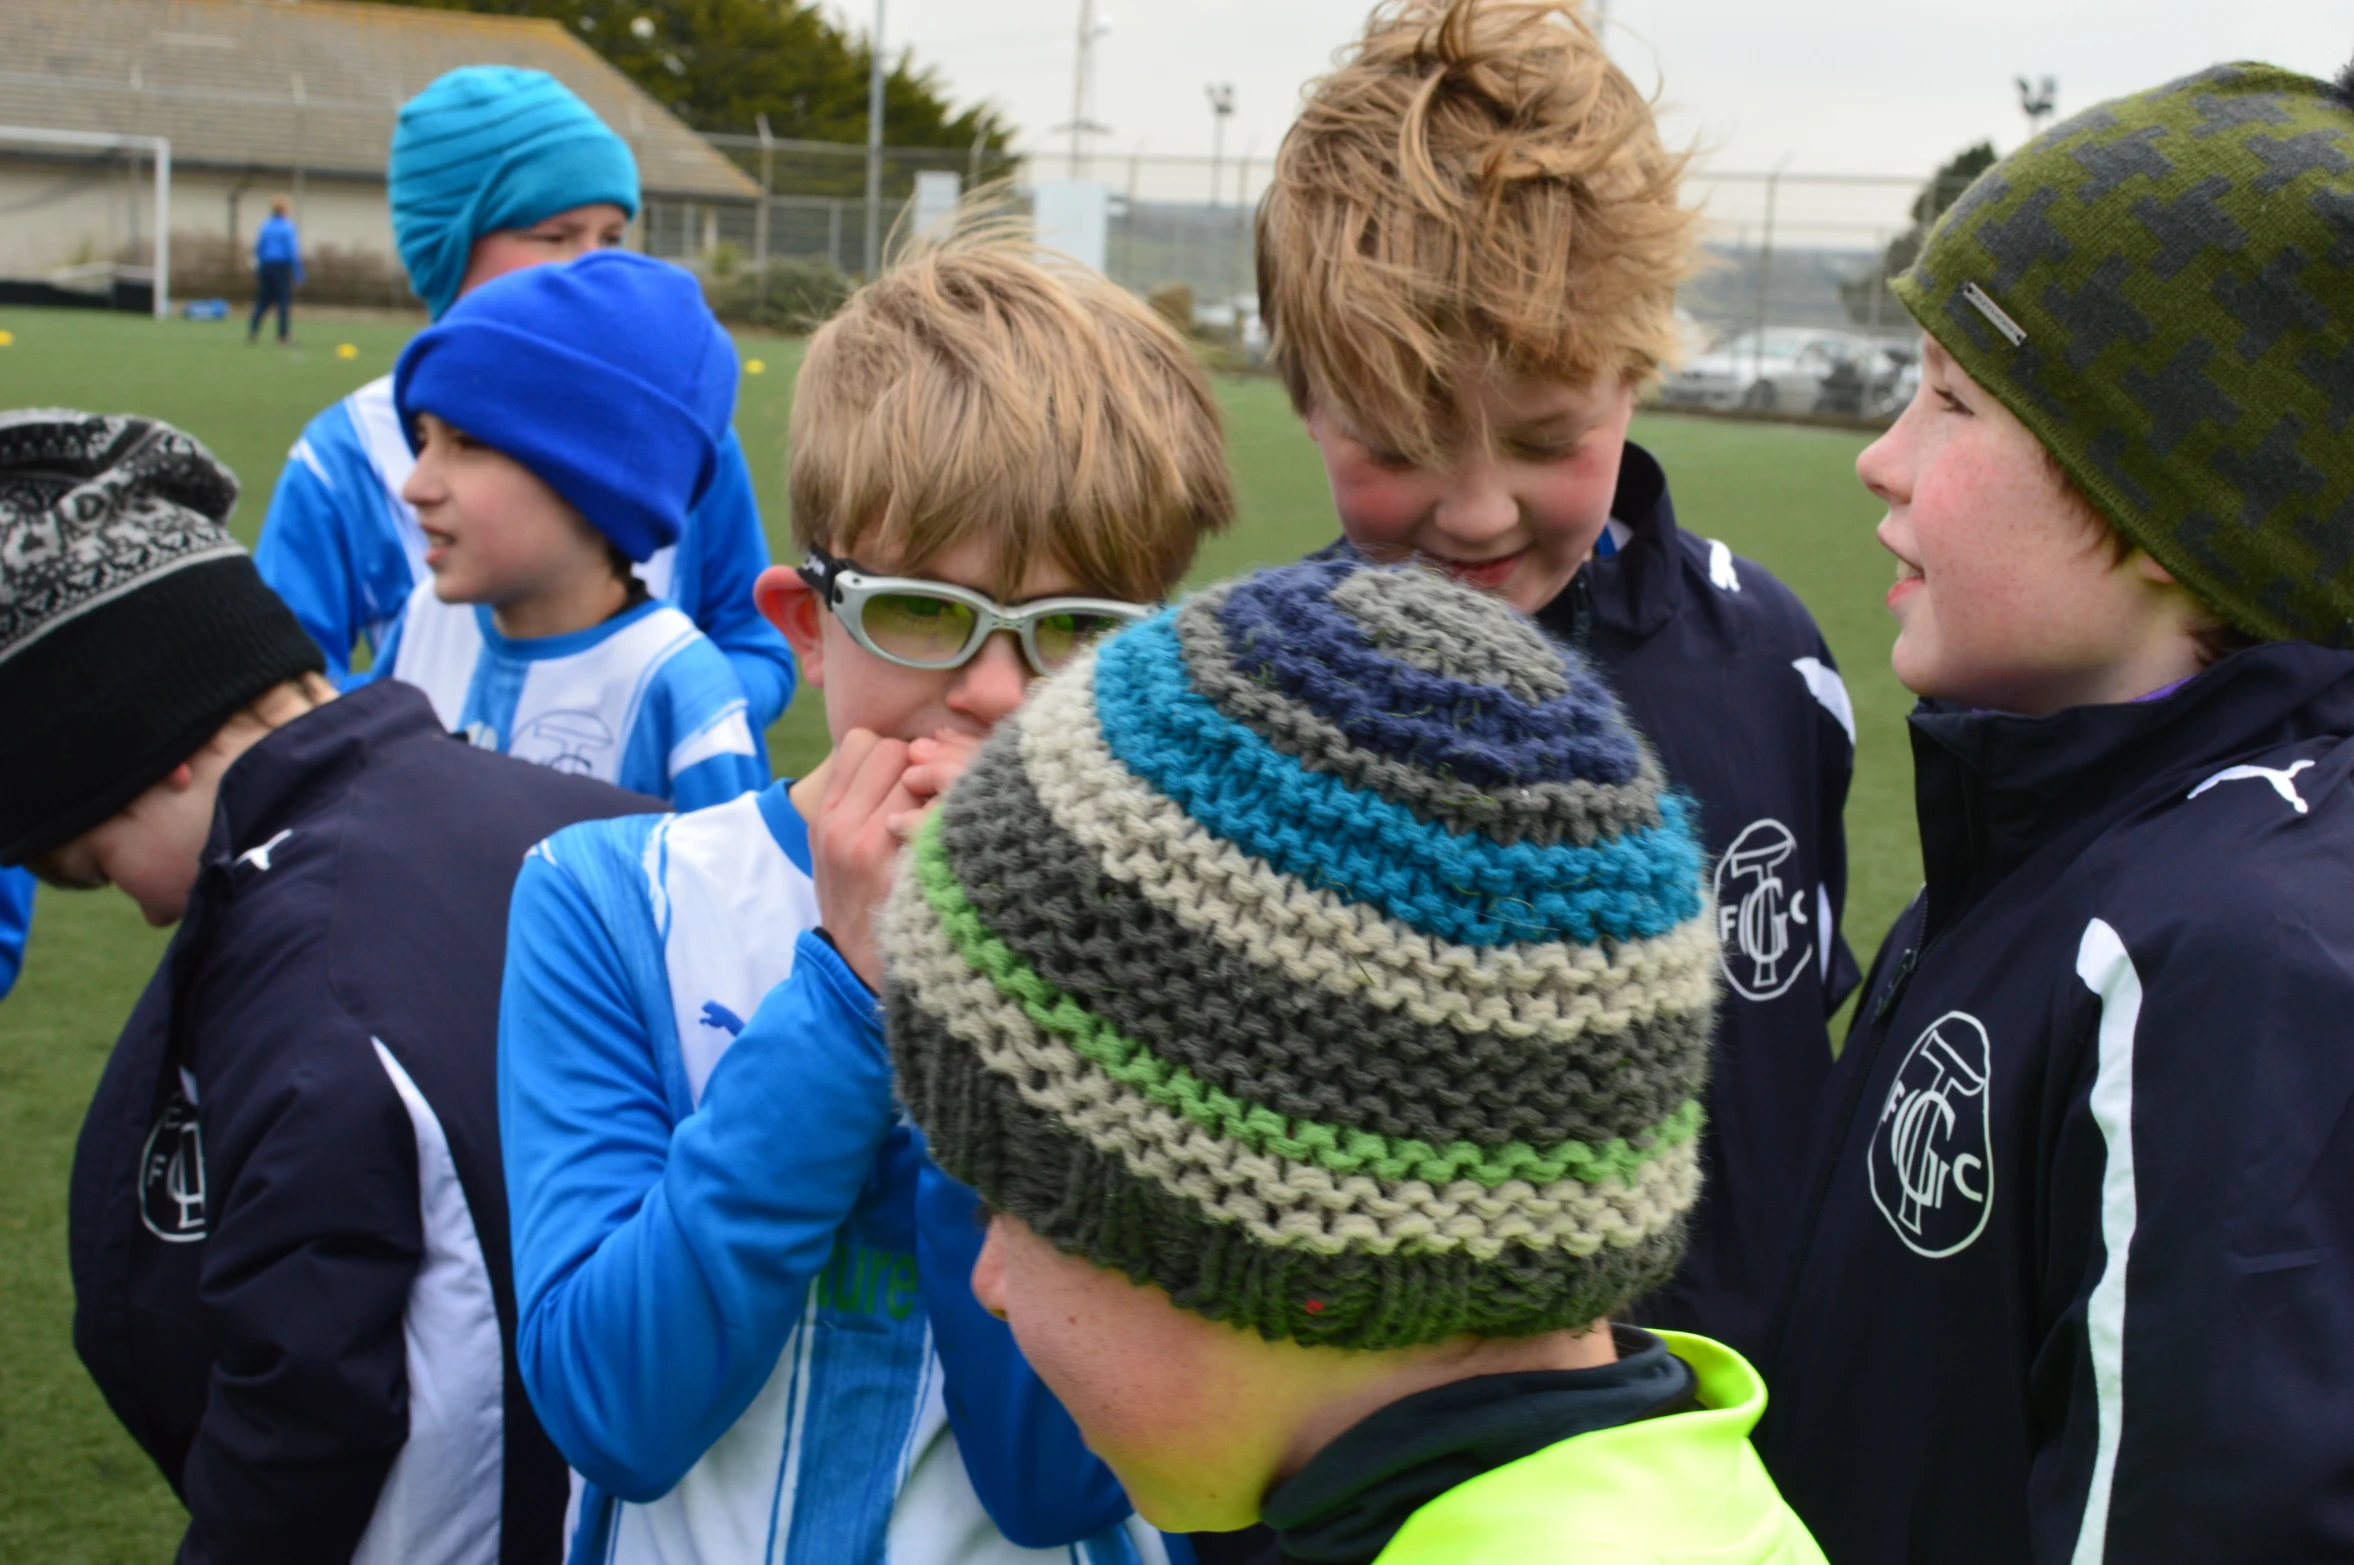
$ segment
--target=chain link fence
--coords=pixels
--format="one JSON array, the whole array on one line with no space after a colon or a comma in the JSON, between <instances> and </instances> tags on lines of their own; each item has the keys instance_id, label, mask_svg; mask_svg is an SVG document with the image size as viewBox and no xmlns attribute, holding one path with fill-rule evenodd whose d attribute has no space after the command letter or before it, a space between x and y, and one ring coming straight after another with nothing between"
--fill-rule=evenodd
<instances>
[{"instance_id":1,"label":"chain link fence","mask_svg":"<svg viewBox=\"0 0 2354 1565\"><path fill-rule=\"evenodd\" d=\"M1908 261L1923 215L1943 210L1966 181L1927 175L1693 168L1686 195L1703 216L1700 265L1678 294L1685 339L1682 364L1658 388L1664 403L1698 407L1885 417L1912 391L1915 327L1884 282L1888 268ZM1184 288L1198 326L1251 351L1258 343L1252 215L1272 169L1250 146L1221 158L1083 149L885 149L874 225L882 245L905 218L921 174L954 174L960 189L1002 180L1021 193L1043 181L1084 180L1101 184L1107 199L1103 268L1139 294ZM764 200L725 203L649 201L640 224L649 252L696 266L737 316L791 327L817 317L868 271L865 146L717 134L708 138L769 193Z\"/></svg>"}]
</instances>

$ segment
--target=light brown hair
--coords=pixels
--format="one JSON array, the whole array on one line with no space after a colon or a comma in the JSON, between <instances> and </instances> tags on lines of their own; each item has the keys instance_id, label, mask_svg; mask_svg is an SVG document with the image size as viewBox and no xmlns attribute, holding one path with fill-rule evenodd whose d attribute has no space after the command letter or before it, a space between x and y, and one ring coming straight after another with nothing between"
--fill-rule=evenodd
<instances>
[{"instance_id":1,"label":"light brown hair","mask_svg":"<svg viewBox=\"0 0 2354 1565\"><path fill-rule=\"evenodd\" d=\"M895 569L912 572L970 538L992 545L997 591L1010 592L1038 559L1058 562L1089 591L1140 602L1162 598L1188 568L1201 537L1229 525L1234 507L1219 416L1206 377L1184 342L1146 307L1103 276L1045 255L1001 221L978 221L910 251L854 296L813 338L798 377L790 427L789 487L794 540L847 557L863 545L890 551Z\"/></svg>"},{"instance_id":2,"label":"light brown hair","mask_svg":"<svg viewBox=\"0 0 2354 1565\"><path fill-rule=\"evenodd\" d=\"M1421 462L1437 457L1467 369L1490 365L1520 376L1584 384L1600 376L1647 378L1674 353L1674 291L1690 265L1694 218L1678 200L1685 157L1664 150L1648 102L1607 57L1571 0L1394 0L1375 9L1359 42L1313 90L1281 148L1256 223L1259 294L1273 361L1299 411L1326 400L1382 444Z\"/></svg>"}]
</instances>

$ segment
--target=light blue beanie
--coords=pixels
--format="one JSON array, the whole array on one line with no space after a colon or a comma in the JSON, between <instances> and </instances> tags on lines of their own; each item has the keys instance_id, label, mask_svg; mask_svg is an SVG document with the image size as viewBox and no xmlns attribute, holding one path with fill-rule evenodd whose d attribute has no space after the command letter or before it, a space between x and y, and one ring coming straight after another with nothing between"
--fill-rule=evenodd
<instances>
[{"instance_id":1,"label":"light blue beanie","mask_svg":"<svg viewBox=\"0 0 2354 1565\"><path fill-rule=\"evenodd\" d=\"M430 412L537 474L630 558L640 562L679 538L686 515L707 493L733 406L739 366L732 343L711 313L692 273L628 251L602 250L565 265L530 267L492 280L467 294L444 318L412 339L395 364L394 399L401 426L415 443L418 413Z\"/></svg>"},{"instance_id":2,"label":"light blue beanie","mask_svg":"<svg viewBox=\"0 0 2354 1565\"><path fill-rule=\"evenodd\" d=\"M397 245L413 287L437 320L455 301L474 241L485 233L530 225L579 206L610 201L634 217L640 200L635 161L626 143L564 85L543 71L471 65L447 72L402 107L393 137L388 172L391 212Z\"/></svg>"}]
</instances>

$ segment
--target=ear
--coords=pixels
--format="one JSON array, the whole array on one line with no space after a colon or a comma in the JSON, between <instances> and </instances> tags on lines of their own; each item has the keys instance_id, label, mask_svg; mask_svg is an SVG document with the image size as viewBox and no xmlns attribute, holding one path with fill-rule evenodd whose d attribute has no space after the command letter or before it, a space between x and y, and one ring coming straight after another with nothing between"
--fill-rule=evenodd
<instances>
[{"instance_id":1,"label":"ear","mask_svg":"<svg viewBox=\"0 0 2354 1565\"><path fill-rule=\"evenodd\" d=\"M2177 578L2145 550L2136 546L2131 562L2134 568L2143 580L2155 585L2166 586L2179 585Z\"/></svg>"},{"instance_id":2,"label":"ear","mask_svg":"<svg viewBox=\"0 0 2354 1565\"><path fill-rule=\"evenodd\" d=\"M794 567L774 564L760 574L753 589L757 611L784 635L794 652L804 678L813 688L824 688L823 616L827 611Z\"/></svg>"}]
</instances>

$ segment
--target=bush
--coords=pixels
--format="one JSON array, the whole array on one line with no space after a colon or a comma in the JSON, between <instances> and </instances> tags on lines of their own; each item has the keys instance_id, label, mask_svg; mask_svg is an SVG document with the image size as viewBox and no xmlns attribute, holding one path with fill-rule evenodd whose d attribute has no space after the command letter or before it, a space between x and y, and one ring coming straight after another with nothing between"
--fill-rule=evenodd
<instances>
[{"instance_id":1,"label":"bush","mask_svg":"<svg viewBox=\"0 0 2354 1565\"><path fill-rule=\"evenodd\" d=\"M791 331L808 331L823 323L846 302L858 284L849 274L821 259L773 258L767 263L765 291L761 283L761 267L732 254L725 265L712 265L702 274L706 297L715 314L730 324L756 324Z\"/></svg>"}]
</instances>

